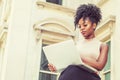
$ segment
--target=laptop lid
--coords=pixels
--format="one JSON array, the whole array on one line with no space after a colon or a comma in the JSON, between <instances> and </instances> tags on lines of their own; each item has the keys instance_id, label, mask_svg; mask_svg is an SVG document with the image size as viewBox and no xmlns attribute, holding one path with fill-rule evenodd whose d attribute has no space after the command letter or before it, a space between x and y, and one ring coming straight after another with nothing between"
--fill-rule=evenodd
<instances>
[{"instance_id":1,"label":"laptop lid","mask_svg":"<svg viewBox=\"0 0 120 80\"><path fill-rule=\"evenodd\" d=\"M61 70L65 68L69 65L74 64L80 64L81 63L80 56L77 51L74 41L71 39L69 40L68 40L58 43L43 47L43 51L45 52L46 58L47 58L49 63L51 63L55 66L57 70Z\"/></svg>"}]
</instances>

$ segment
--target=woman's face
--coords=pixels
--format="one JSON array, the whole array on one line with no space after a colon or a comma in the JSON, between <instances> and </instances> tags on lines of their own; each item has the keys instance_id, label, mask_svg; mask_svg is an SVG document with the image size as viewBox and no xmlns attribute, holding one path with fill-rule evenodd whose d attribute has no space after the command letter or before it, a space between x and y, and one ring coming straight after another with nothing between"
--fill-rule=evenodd
<instances>
[{"instance_id":1,"label":"woman's face","mask_svg":"<svg viewBox=\"0 0 120 80\"><path fill-rule=\"evenodd\" d=\"M89 39L94 37L94 33L96 26L96 24L91 22L89 18L84 18L86 19L81 18L78 23L78 27L80 28L80 31L84 38Z\"/></svg>"}]
</instances>

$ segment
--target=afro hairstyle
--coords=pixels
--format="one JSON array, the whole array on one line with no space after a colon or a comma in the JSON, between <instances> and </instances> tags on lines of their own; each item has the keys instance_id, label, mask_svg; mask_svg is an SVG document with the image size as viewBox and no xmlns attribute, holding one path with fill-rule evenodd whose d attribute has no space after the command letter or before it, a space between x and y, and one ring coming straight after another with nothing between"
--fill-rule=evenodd
<instances>
[{"instance_id":1,"label":"afro hairstyle","mask_svg":"<svg viewBox=\"0 0 120 80\"><path fill-rule=\"evenodd\" d=\"M84 21L86 18L89 18L92 23L96 23L96 25L99 23L102 17L101 15L101 11L100 8L93 4L84 4L80 5L77 9L74 20L75 27L75 29L80 19L83 18Z\"/></svg>"}]
</instances>

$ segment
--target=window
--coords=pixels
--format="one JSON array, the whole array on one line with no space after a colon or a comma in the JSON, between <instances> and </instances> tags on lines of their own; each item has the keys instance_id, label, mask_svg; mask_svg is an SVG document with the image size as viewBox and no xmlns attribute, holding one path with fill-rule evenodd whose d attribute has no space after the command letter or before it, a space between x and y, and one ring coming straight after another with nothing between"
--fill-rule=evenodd
<instances>
[{"instance_id":1,"label":"window","mask_svg":"<svg viewBox=\"0 0 120 80\"><path fill-rule=\"evenodd\" d=\"M70 39L75 35L71 33L71 29L67 26L70 26L66 24L66 26L63 26L64 22L60 22L62 21L58 19L52 19L50 18L49 20L49 18L45 20L41 23L38 24L41 26L38 26L42 28L38 28L37 25L34 29L36 28L36 30L41 30L41 31L40 35L43 36L39 39L41 39L40 42L41 40L40 44L40 48L42 45L42 47L56 43L66 40ZM37 80L58 80L60 73L58 72L50 72L48 68L48 61L43 50L42 49L41 47L40 57L40 61L39 59L40 63L39 74L39 79ZM62 30L62 34L61 32Z\"/></svg>"},{"instance_id":2,"label":"window","mask_svg":"<svg viewBox=\"0 0 120 80\"><path fill-rule=\"evenodd\" d=\"M56 4L62 5L62 0L46 0L46 2L48 2Z\"/></svg>"},{"instance_id":3,"label":"window","mask_svg":"<svg viewBox=\"0 0 120 80\"><path fill-rule=\"evenodd\" d=\"M111 55L111 51L110 53L111 48L110 44L112 43L110 41L107 43L109 46L108 59L106 66L105 66L103 71L104 79L107 80L111 80L110 76L111 74L110 66L111 64L111 57L110 59Z\"/></svg>"},{"instance_id":4,"label":"window","mask_svg":"<svg viewBox=\"0 0 120 80\"><path fill-rule=\"evenodd\" d=\"M39 80L57 80L58 76L57 73L51 72L49 70L47 65L48 63L48 61L43 51L43 49L41 55L40 69L39 76ZM44 43L43 46L45 46Z\"/></svg>"}]
</instances>

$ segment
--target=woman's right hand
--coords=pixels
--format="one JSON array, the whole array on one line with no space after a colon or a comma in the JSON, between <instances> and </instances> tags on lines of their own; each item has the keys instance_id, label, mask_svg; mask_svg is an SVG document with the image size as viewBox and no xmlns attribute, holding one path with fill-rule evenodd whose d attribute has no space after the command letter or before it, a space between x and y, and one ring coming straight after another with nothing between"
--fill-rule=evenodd
<instances>
[{"instance_id":1,"label":"woman's right hand","mask_svg":"<svg viewBox=\"0 0 120 80\"><path fill-rule=\"evenodd\" d=\"M53 72L56 72L56 67L54 65L49 63L48 66L49 70Z\"/></svg>"}]
</instances>

